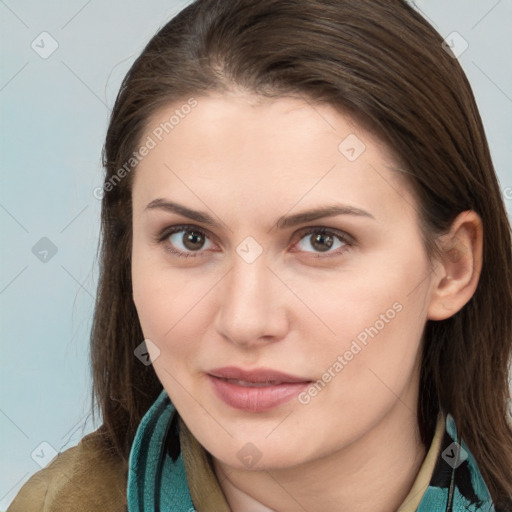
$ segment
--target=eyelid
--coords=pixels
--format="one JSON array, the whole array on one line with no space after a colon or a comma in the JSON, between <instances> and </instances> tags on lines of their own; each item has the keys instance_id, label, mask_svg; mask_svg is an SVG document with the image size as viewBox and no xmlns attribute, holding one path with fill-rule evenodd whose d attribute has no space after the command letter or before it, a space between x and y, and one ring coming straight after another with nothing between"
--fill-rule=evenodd
<instances>
[{"instance_id":1,"label":"eyelid","mask_svg":"<svg viewBox=\"0 0 512 512\"><path fill-rule=\"evenodd\" d=\"M341 257L351 248L356 245L356 240L352 236L345 232L338 229L325 226L310 226L298 230L294 235L294 239L296 239L292 247L291 252L302 253L306 253L310 257L318 259L324 259L334 257ZM336 250L334 251L319 252L311 251L303 251L295 249L294 248L304 237L315 233L319 233L332 235L340 240L344 245Z\"/></svg>"},{"instance_id":2,"label":"eyelid","mask_svg":"<svg viewBox=\"0 0 512 512\"><path fill-rule=\"evenodd\" d=\"M206 236L211 239L212 238L208 231L195 225L189 224L180 224L176 225L168 226L155 235L155 242L164 242L168 237L177 232L182 231L195 231L200 233Z\"/></svg>"},{"instance_id":3,"label":"eyelid","mask_svg":"<svg viewBox=\"0 0 512 512\"><path fill-rule=\"evenodd\" d=\"M315 233L327 233L335 235L348 245L355 245L356 241L354 237L350 235L346 232L342 230L325 226L310 226L300 229L294 234L294 238L300 236L300 238L308 234Z\"/></svg>"},{"instance_id":4,"label":"eyelid","mask_svg":"<svg viewBox=\"0 0 512 512\"><path fill-rule=\"evenodd\" d=\"M335 228L331 228L327 226L308 226L300 229L295 232L292 237L295 241L292 245L296 245L301 239L310 234L317 233L325 233L332 234L344 243L344 248L335 252L326 252L324 256L322 252L292 250L292 252L305 252L312 255L317 258L339 256L346 251L346 246L350 247L355 246L357 242L354 237L343 231ZM166 227L157 234L154 238L155 243L163 244L166 249L174 255L186 257L201 257L205 251L204 250L184 252L176 249L172 249L166 241L171 235L181 231L194 231L199 233L210 240L213 238L208 231L196 225L188 224L179 224Z\"/></svg>"},{"instance_id":5,"label":"eyelid","mask_svg":"<svg viewBox=\"0 0 512 512\"><path fill-rule=\"evenodd\" d=\"M208 231L195 225L187 224L180 224L169 226L160 231L154 238L154 242L158 244L163 244L165 250L178 257L199 257L203 256L204 250L187 252L172 248L166 241L171 235L181 231L193 231L198 233L211 240L212 238Z\"/></svg>"}]
</instances>

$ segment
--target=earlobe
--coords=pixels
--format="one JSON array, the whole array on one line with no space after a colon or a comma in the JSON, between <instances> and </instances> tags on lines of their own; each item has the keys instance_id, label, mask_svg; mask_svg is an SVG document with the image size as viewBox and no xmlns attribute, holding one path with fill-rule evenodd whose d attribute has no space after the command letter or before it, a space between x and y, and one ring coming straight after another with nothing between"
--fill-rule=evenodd
<instances>
[{"instance_id":1,"label":"earlobe","mask_svg":"<svg viewBox=\"0 0 512 512\"><path fill-rule=\"evenodd\" d=\"M466 211L459 214L453 222L449 233L443 236L440 242L441 248L438 264L438 268L434 274L427 318L431 320L443 320L456 314L471 298L476 290L480 276L482 267L483 228L480 216L475 211Z\"/></svg>"}]
</instances>

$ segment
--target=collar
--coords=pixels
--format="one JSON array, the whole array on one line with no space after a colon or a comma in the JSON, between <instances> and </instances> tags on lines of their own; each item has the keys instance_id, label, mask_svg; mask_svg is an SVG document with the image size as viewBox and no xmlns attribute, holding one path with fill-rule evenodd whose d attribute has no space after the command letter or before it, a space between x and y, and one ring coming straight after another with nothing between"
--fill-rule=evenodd
<instances>
[{"instance_id":1,"label":"collar","mask_svg":"<svg viewBox=\"0 0 512 512\"><path fill-rule=\"evenodd\" d=\"M188 440L191 435L182 437L182 433L170 432L171 422L175 409L166 392L164 389L144 416L138 428L130 451L127 492L128 512L162 511L188 512L192 511L203 512L204 507L195 508L191 497L183 456L190 458L192 453ZM458 435L455 422L451 414L444 416L444 431L438 435L441 439L436 462L427 488L421 485L419 491L424 493L415 512L496 512L487 487L481 475L476 462L465 442ZM167 453L166 440L168 435L179 435L183 446L179 456L174 462ZM205 474L213 472L207 461L207 457L203 457L199 463L199 469ZM196 495L198 486L193 486L194 501L204 503L204 499ZM193 465L187 460L188 473ZM403 506L412 497L410 493ZM417 489L416 482L411 491ZM405 512L413 509L401 508ZM434 444L429 454L435 449Z\"/></svg>"},{"instance_id":2,"label":"collar","mask_svg":"<svg viewBox=\"0 0 512 512\"><path fill-rule=\"evenodd\" d=\"M440 449L431 479L418 507L417 512L496 512L488 489L479 470L477 463L465 442L458 434L455 419L448 413L445 417L445 429Z\"/></svg>"},{"instance_id":3,"label":"collar","mask_svg":"<svg viewBox=\"0 0 512 512\"><path fill-rule=\"evenodd\" d=\"M129 455L127 493L128 512L163 511L189 512L194 510L188 487L183 459L181 452L175 463L167 454L165 443L170 427L174 408L164 389L143 417L136 433Z\"/></svg>"}]
</instances>

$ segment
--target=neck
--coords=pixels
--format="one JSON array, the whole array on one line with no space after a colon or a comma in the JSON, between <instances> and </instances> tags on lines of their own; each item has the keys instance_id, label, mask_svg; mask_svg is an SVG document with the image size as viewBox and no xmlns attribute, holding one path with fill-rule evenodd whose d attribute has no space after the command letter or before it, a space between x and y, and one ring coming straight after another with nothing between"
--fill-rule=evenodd
<instances>
[{"instance_id":1,"label":"neck","mask_svg":"<svg viewBox=\"0 0 512 512\"><path fill-rule=\"evenodd\" d=\"M403 402L397 401L392 410L369 431L351 444L325 457L308 461L294 467L274 470L252 471L233 469L214 458L214 469L232 512L243 512L249 509L255 512L295 512L302 509L311 512L330 511L373 512L393 512L401 505L412 486L426 454L426 449L420 440L416 415Z\"/></svg>"}]
</instances>

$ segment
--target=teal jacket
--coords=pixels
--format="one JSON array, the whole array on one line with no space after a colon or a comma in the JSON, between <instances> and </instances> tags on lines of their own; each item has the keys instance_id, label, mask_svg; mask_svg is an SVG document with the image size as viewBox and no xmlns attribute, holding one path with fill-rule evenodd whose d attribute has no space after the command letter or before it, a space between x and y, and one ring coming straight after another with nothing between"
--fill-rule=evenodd
<instances>
[{"instance_id":1,"label":"teal jacket","mask_svg":"<svg viewBox=\"0 0 512 512\"><path fill-rule=\"evenodd\" d=\"M171 430L171 420L175 409L164 389L141 421L132 446L129 463L127 498L129 512L165 511L182 512L195 512L188 488L184 464L181 453L175 461L167 452L166 441L168 435L179 435ZM474 458L463 440L458 438L456 426L452 416L448 414L445 419L446 426L441 448L429 485L416 512L501 512L494 507L487 487L481 475Z\"/></svg>"}]
</instances>

